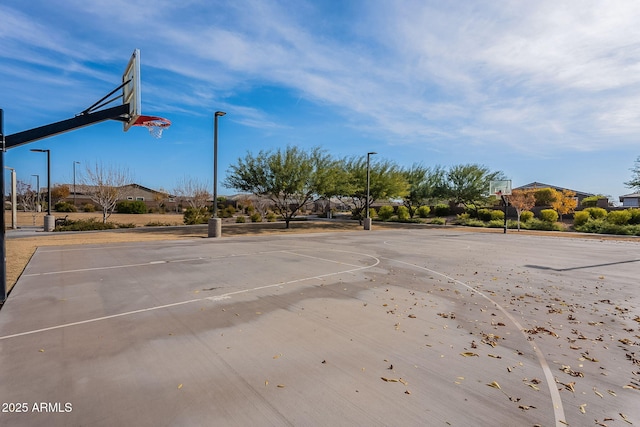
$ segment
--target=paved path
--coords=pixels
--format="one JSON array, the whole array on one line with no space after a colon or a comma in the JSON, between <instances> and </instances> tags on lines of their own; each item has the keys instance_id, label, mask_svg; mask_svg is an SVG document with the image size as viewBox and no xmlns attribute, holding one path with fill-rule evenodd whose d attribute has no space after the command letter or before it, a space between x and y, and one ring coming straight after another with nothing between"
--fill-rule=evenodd
<instances>
[{"instance_id":1,"label":"paved path","mask_svg":"<svg viewBox=\"0 0 640 427\"><path fill-rule=\"evenodd\" d=\"M497 425L593 425L595 421L610 425L640 424L640 311L637 274L640 269L640 243L461 232L450 230L376 230L367 232L226 238L99 246L45 247L37 251L0 313L0 425L23 426L203 425L246 426L315 425L352 426Z\"/></svg>"}]
</instances>

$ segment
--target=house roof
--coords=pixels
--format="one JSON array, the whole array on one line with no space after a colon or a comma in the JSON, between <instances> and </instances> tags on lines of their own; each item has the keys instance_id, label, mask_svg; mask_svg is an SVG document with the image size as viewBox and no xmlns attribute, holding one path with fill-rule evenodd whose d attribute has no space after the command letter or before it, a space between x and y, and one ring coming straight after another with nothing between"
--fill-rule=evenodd
<instances>
[{"instance_id":1,"label":"house roof","mask_svg":"<svg viewBox=\"0 0 640 427\"><path fill-rule=\"evenodd\" d=\"M640 198L640 193L633 193L629 194L620 196L620 199L627 198Z\"/></svg>"},{"instance_id":2,"label":"house roof","mask_svg":"<svg viewBox=\"0 0 640 427\"><path fill-rule=\"evenodd\" d=\"M576 193L576 196L585 197L594 196L594 194L590 193L583 192L562 187L557 186L538 182L532 182L532 183L514 188L514 189L523 190L533 189L552 188L558 191L568 190Z\"/></svg>"}]
</instances>

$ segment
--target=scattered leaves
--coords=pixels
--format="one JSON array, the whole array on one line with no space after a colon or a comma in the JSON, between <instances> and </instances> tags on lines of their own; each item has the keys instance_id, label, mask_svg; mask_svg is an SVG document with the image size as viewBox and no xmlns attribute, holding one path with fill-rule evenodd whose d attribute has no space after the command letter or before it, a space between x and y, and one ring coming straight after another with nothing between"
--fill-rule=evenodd
<instances>
[{"instance_id":1,"label":"scattered leaves","mask_svg":"<svg viewBox=\"0 0 640 427\"><path fill-rule=\"evenodd\" d=\"M586 403L584 404L579 405L579 409L582 414L586 414L586 412L585 408L587 405Z\"/></svg>"},{"instance_id":2,"label":"scattered leaves","mask_svg":"<svg viewBox=\"0 0 640 427\"><path fill-rule=\"evenodd\" d=\"M178 385L177 388L178 389L182 389L183 388L183 384L182 383Z\"/></svg>"},{"instance_id":3,"label":"scattered leaves","mask_svg":"<svg viewBox=\"0 0 640 427\"><path fill-rule=\"evenodd\" d=\"M479 355L475 353L471 352L463 352L459 354L465 357L479 357Z\"/></svg>"}]
</instances>

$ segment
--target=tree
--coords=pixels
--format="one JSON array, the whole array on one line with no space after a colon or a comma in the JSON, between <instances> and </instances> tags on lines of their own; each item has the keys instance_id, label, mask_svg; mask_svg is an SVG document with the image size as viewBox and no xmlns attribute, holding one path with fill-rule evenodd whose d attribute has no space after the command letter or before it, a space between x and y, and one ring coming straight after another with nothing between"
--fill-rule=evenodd
<instances>
[{"instance_id":1,"label":"tree","mask_svg":"<svg viewBox=\"0 0 640 427\"><path fill-rule=\"evenodd\" d=\"M103 220L104 224L116 208L117 201L125 197L126 193L124 186L132 182L132 178L130 172L126 169L120 168L112 165L106 166L101 162L86 166L86 175L81 177L81 182L85 193L91 200L102 208Z\"/></svg>"},{"instance_id":2,"label":"tree","mask_svg":"<svg viewBox=\"0 0 640 427\"><path fill-rule=\"evenodd\" d=\"M188 206L185 211L184 218L184 222L189 225L206 223L211 216L211 212L207 208L211 195L208 190L208 184L196 178L184 176L177 184L174 190L175 194L184 202L186 202Z\"/></svg>"},{"instance_id":3,"label":"tree","mask_svg":"<svg viewBox=\"0 0 640 427\"><path fill-rule=\"evenodd\" d=\"M18 207L17 205L16 209L21 205L24 212L28 211L32 212L33 224L35 227L38 210L38 195L36 191L32 188L30 184L25 183L24 181L18 180L16 184L16 196Z\"/></svg>"},{"instance_id":4,"label":"tree","mask_svg":"<svg viewBox=\"0 0 640 427\"><path fill-rule=\"evenodd\" d=\"M340 187L341 191L339 197L344 204L351 205L353 217L357 219L362 223L367 203L366 181L367 169L366 157L354 157L341 160L345 174ZM376 200L388 200L394 198L403 198L408 192L409 186L401 170L395 163L384 160L374 160L370 165L370 177L369 206Z\"/></svg>"},{"instance_id":5,"label":"tree","mask_svg":"<svg viewBox=\"0 0 640 427\"><path fill-rule=\"evenodd\" d=\"M535 189L534 194L536 202L536 206L551 206L553 202L555 202L558 197L558 193L555 189L551 188L543 188L539 189Z\"/></svg>"},{"instance_id":6,"label":"tree","mask_svg":"<svg viewBox=\"0 0 640 427\"><path fill-rule=\"evenodd\" d=\"M51 193L52 200L51 202L53 207L59 200L69 197L70 193L70 190L68 185L57 185L53 187L52 186Z\"/></svg>"},{"instance_id":7,"label":"tree","mask_svg":"<svg viewBox=\"0 0 640 427\"><path fill-rule=\"evenodd\" d=\"M634 164L634 167L630 169L633 173L632 177L630 181L624 183L627 187L633 189L637 191L640 191L640 155L636 160Z\"/></svg>"},{"instance_id":8,"label":"tree","mask_svg":"<svg viewBox=\"0 0 640 427\"><path fill-rule=\"evenodd\" d=\"M412 219L417 209L433 200L441 198L445 196L445 170L439 166L432 168L428 168L415 164L409 169L403 171L403 175L409 186L408 192L403 199L403 204L407 207L410 217Z\"/></svg>"},{"instance_id":9,"label":"tree","mask_svg":"<svg viewBox=\"0 0 640 427\"><path fill-rule=\"evenodd\" d=\"M291 219L295 217L302 207L319 195L327 192L325 187L328 183L333 163L329 155L318 147L314 148L308 153L297 147L288 146L285 150L280 149L273 151L261 151L255 156L248 152L244 159L239 158L237 164L229 166L228 174L224 185L229 188L233 188L269 198L273 204L275 211L285 219L285 227L289 228Z\"/></svg>"},{"instance_id":10,"label":"tree","mask_svg":"<svg viewBox=\"0 0 640 427\"><path fill-rule=\"evenodd\" d=\"M574 212L577 205L576 192L566 189L561 192L556 192L556 200L551 203L552 208L558 213L560 217L560 221L562 221L563 215L568 214Z\"/></svg>"},{"instance_id":11,"label":"tree","mask_svg":"<svg viewBox=\"0 0 640 427\"><path fill-rule=\"evenodd\" d=\"M536 202L533 190L513 190L511 195L507 197L509 202L515 209L517 213L517 222L518 232L520 229L520 220L522 212L533 208Z\"/></svg>"},{"instance_id":12,"label":"tree","mask_svg":"<svg viewBox=\"0 0 640 427\"><path fill-rule=\"evenodd\" d=\"M447 174L447 192L448 196L454 204L463 204L467 209L473 204L477 215L478 207L478 203L486 202L490 181L505 179L504 174L500 171L491 172L486 166L472 164L451 166Z\"/></svg>"}]
</instances>

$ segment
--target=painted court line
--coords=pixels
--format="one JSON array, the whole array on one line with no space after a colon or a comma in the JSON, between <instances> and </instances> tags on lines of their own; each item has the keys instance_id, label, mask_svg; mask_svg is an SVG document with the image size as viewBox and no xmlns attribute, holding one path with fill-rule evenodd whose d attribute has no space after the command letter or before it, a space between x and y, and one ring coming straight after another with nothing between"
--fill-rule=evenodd
<instances>
[{"instance_id":1,"label":"painted court line","mask_svg":"<svg viewBox=\"0 0 640 427\"><path fill-rule=\"evenodd\" d=\"M416 268L421 269L440 276L459 285L464 287L486 299L502 312L516 327L522 334L533 349L545 376L553 405L556 425L558 427L567 425L562 402L558 389L555 385L555 379L547 362L544 356L534 341L529 341L521 324L504 308L498 303L482 292L463 282L445 274L431 269L407 262L402 261L389 258L380 258L407 265Z\"/></svg>"},{"instance_id":2,"label":"painted court line","mask_svg":"<svg viewBox=\"0 0 640 427\"><path fill-rule=\"evenodd\" d=\"M152 307L106 316L54 326L3 336L0 337L0 341L55 330L107 320L122 317L189 304L208 300L215 302L231 298L232 296L261 290L276 287L280 287L305 281L321 279L336 275L352 273L377 266L381 262L375 256L353 252L343 251L338 251L366 256L375 260L373 264L336 272L313 276L247 289L227 293L217 296L206 297ZM323 261L338 262L317 257L308 256Z\"/></svg>"}]
</instances>

